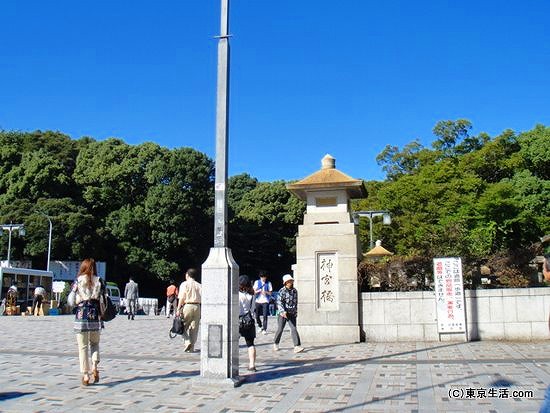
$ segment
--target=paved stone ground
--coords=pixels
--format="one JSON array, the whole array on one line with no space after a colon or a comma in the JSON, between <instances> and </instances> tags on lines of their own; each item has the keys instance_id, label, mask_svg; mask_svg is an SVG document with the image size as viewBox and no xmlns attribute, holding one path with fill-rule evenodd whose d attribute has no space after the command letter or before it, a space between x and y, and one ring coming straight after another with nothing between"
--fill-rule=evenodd
<instances>
[{"instance_id":1,"label":"paved stone ground","mask_svg":"<svg viewBox=\"0 0 550 413\"><path fill-rule=\"evenodd\" d=\"M0 317L0 412L86 412L90 411L173 412L486 412L536 412L541 403L545 387L550 383L550 341L526 343L496 342L453 343L427 342L393 343L362 343L349 345L310 347L303 353L293 355L289 332L284 333L280 352L272 352L274 319L270 319L270 335L258 337L258 371L250 375L246 370L246 349L241 339L241 372L246 381L239 388L205 387L192 380L199 374L199 353L183 353L181 338L169 339L168 332L171 321L163 317L138 316L133 323L120 316L108 324L101 338L101 382L86 388L80 386L76 345L71 316L53 317ZM531 391L531 395L513 395L517 391Z\"/></svg>"}]
</instances>

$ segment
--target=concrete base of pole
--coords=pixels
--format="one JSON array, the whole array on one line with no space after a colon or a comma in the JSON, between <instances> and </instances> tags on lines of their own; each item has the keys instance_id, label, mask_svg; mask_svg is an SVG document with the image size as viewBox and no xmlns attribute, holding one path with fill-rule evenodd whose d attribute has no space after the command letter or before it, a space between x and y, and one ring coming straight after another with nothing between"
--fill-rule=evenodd
<instances>
[{"instance_id":1,"label":"concrete base of pole","mask_svg":"<svg viewBox=\"0 0 550 413\"><path fill-rule=\"evenodd\" d=\"M191 379L191 387L195 389L216 388L227 388L229 389L238 387L242 384L244 380L240 377L235 378L219 379L211 379L200 376Z\"/></svg>"},{"instance_id":2,"label":"concrete base of pole","mask_svg":"<svg viewBox=\"0 0 550 413\"><path fill-rule=\"evenodd\" d=\"M210 249L210 253L202 268L201 342L201 373L200 380L205 380L223 385L230 385L235 387L239 381L239 343L238 320L239 313L238 286L239 268L232 256L231 249L215 247Z\"/></svg>"}]
</instances>

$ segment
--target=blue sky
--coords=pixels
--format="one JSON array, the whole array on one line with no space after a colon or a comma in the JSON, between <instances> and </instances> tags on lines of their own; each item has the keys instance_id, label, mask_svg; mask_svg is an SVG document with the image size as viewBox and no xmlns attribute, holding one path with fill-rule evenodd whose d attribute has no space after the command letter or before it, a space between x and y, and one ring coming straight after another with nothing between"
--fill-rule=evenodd
<instances>
[{"instance_id":1,"label":"blue sky","mask_svg":"<svg viewBox=\"0 0 550 413\"><path fill-rule=\"evenodd\" d=\"M520 131L531 129L536 123L550 124L550 2L545 0L521 1L465 1L276 0L231 0L231 40L230 175L247 172L261 180L299 179L317 170L325 153L335 156L339 169L359 179L383 179L384 175L374 159L386 144L401 146L418 137L425 146L433 141L432 129L437 120L467 118L473 122L475 134L484 131L494 135L508 128ZM0 2L0 128L8 130L59 130L75 138L88 135L101 140L115 135L134 145L149 140L168 147L191 146L214 157L216 46L215 36L219 30L219 0L93 0L82 1L4 0Z\"/></svg>"}]
</instances>

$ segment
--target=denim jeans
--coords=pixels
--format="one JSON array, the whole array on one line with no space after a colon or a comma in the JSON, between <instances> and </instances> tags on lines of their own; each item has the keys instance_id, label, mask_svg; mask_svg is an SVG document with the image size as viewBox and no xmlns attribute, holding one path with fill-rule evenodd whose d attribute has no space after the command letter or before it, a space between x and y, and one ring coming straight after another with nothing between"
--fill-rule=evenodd
<instances>
[{"instance_id":1,"label":"denim jeans","mask_svg":"<svg viewBox=\"0 0 550 413\"><path fill-rule=\"evenodd\" d=\"M269 303L256 303L256 321L259 327L267 331L267 324L269 311ZM261 321L260 316L263 316Z\"/></svg>"}]
</instances>

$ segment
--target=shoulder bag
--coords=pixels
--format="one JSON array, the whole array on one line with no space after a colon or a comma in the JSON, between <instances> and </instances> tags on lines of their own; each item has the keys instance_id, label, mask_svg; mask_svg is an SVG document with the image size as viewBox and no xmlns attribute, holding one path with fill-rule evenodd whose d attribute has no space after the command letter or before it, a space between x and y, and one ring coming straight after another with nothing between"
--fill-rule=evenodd
<instances>
[{"instance_id":1,"label":"shoulder bag","mask_svg":"<svg viewBox=\"0 0 550 413\"><path fill-rule=\"evenodd\" d=\"M104 282L100 277L101 289L101 293L99 301L100 303L100 314L101 320L107 322L113 320L116 316L117 312L115 307L107 293Z\"/></svg>"},{"instance_id":2,"label":"shoulder bag","mask_svg":"<svg viewBox=\"0 0 550 413\"><path fill-rule=\"evenodd\" d=\"M170 338L174 338L178 335L183 335L184 333L184 325L183 318L179 315L175 315L173 322L173 324L169 332L169 334Z\"/></svg>"}]
</instances>

